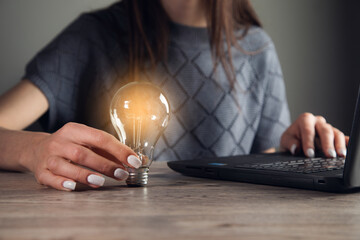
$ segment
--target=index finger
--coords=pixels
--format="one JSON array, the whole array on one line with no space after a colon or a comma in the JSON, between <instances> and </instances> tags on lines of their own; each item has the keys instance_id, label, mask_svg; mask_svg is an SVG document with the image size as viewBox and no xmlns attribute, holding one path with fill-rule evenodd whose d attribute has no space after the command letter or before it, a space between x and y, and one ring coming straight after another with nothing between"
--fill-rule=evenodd
<instances>
[{"instance_id":1,"label":"index finger","mask_svg":"<svg viewBox=\"0 0 360 240\"><path fill-rule=\"evenodd\" d=\"M303 150L306 155L306 156L311 158L315 156L315 149L314 145L315 133L315 116L309 113L304 113L299 119L299 125L301 138Z\"/></svg>"},{"instance_id":2,"label":"index finger","mask_svg":"<svg viewBox=\"0 0 360 240\"><path fill-rule=\"evenodd\" d=\"M67 123L64 127L60 129L57 133L62 135L66 138L77 144L78 144L92 148L100 149L105 152L113 156L118 161L126 165L126 166L138 168L142 165L141 161L133 150L124 144L123 144L112 135L103 131L81 124L73 123Z\"/></svg>"}]
</instances>

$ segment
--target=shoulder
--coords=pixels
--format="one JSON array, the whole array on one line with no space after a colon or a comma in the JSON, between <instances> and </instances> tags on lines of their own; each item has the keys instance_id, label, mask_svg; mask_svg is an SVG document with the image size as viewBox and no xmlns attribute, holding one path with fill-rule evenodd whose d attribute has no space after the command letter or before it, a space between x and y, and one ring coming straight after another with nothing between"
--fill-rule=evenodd
<instances>
[{"instance_id":1,"label":"shoulder","mask_svg":"<svg viewBox=\"0 0 360 240\"><path fill-rule=\"evenodd\" d=\"M282 75L280 63L278 59L277 53L273 42L271 38L263 28L252 26L248 31L245 37L239 40L239 44L247 58L254 71L256 72L257 76L261 79L265 78L267 75L271 74Z\"/></svg>"},{"instance_id":2,"label":"shoulder","mask_svg":"<svg viewBox=\"0 0 360 240\"><path fill-rule=\"evenodd\" d=\"M256 26L251 26L253 27L250 27L246 35L240 40L239 41L240 46L247 52L254 53L260 53L274 46L272 40L265 30L261 28ZM244 30L240 30L238 34L242 34Z\"/></svg>"},{"instance_id":3,"label":"shoulder","mask_svg":"<svg viewBox=\"0 0 360 240\"><path fill-rule=\"evenodd\" d=\"M125 29L127 25L127 12L123 3L122 2L118 2L106 8L86 13L82 14L79 21L83 21L89 23L89 24L94 26L101 27L104 31L109 30L114 33L114 30L125 30Z\"/></svg>"},{"instance_id":4,"label":"shoulder","mask_svg":"<svg viewBox=\"0 0 360 240\"><path fill-rule=\"evenodd\" d=\"M82 14L60 33L59 37L68 36L72 36L72 38L82 40L88 40L94 42L100 42L106 40L110 38L118 38L118 36L125 28L126 25L127 27L125 13L123 4L120 1L106 8L90 12L87 12Z\"/></svg>"},{"instance_id":5,"label":"shoulder","mask_svg":"<svg viewBox=\"0 0 360 240\"><path fill-rule=\"evenodd\" d=\"M63 54L71 55L75 56L84 62L88 62L91 56L105 55L114 51L114 48L118 48L122 43L122 39L126 39L123 34L123 30L126 25L125 20L127 19L123 13L124 9L121 2L112 5L106 8L81 14L80 16L71 23L61 32L44 48L42 52L57 54L56 52Z\"/></svg>"}]
</instances>

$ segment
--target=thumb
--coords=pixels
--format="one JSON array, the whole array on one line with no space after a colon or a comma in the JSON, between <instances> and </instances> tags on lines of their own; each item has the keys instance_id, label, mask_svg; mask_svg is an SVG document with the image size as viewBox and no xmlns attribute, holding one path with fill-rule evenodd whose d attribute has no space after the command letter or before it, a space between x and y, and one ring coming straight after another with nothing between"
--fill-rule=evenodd
<instances>
[{"instance_id":1,"label":"thumb","mask_svg":"<svg viewBox=\"0 0 360 240\"><path fill-rule=\"evenodd\" d=\"M293 155L294 155L300 151L301 147L301 143L295 136L290 134L286 132L282 135L280 143L281 150L282 149L286 151L288 151Z\"/></svg>"}]
</instances>

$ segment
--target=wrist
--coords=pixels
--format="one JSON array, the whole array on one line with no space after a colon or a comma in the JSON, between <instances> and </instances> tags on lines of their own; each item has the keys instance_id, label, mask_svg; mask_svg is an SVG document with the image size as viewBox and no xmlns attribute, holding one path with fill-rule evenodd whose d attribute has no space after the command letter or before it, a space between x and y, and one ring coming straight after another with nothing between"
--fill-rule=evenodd
<instances>
[{"instance_id":1,"label":"wrist","mask_svg":"<svg viewBox=\"0 0 360 240\"><path fill-rule=\"evenodd\" d=\"M48 136L49 135L48 133L38 132L30 132L22 131L21 133L22 135L21 144L21 149L19 149L20 154L18 159L18 163L21 168L25 171L29 171L34 172L34 168L35 162L40 159L37 159L41 156L38 156L37 152L39 149L42 140Z\"/></svg>"}]
</instances>

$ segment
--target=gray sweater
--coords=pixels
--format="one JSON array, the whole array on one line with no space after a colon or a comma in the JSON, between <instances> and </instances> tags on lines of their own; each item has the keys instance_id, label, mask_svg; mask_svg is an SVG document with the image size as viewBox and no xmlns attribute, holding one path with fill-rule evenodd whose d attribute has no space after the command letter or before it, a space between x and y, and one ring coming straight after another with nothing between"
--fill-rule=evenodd
<instances>
[{"instance_id":1,"label":"gray sweater","mask_svg":"<svg viewBox=\"0 0 360 240\"><path fill-rule=\"evenodd\" d=\"M259 152L279 145L280 136L289 124L289 113L281 69L274 46L270 38L261 28L253 27L244 39L238 42L244 50L257 54L245 54L236 49L232 49L233 62L236 72L236 83L232 89L221 65L214 72L207 30L203 28L197 28L171 23L167 61L158 64L156 76L148 76L148 80L161 87L169 99L172 109L172 115L169 125L157 143L155 153L155 160L165 160L190 159L208 156L227 156ZM119 29L124 29L126 24L122 16L124 10L120 2L106 9L82 15L69 26L33 58L27 66L24 78L33 82L46 95L50 106L48 112L40 119L45 130L52 133L69 121L83 123L113 133L113 128L110 122L109 111L110 102L117 89L123 85L127 66L123 51L127 37L121 35Z\"/></svg>"}]
</instances>

